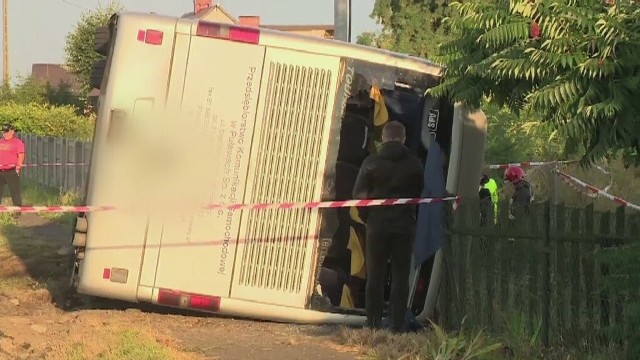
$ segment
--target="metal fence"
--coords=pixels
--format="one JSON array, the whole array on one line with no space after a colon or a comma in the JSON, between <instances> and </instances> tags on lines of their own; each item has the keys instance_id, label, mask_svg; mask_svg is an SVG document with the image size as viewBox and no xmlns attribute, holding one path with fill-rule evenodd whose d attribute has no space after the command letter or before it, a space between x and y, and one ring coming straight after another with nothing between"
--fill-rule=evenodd
<instances>
[{"instance_id":1,"label":"metal fence","mask_svg":"<svg viewBox=\"0 0 640 360\"><path fill-rule=\"evenodd\" d=\"M75 192L80 193L85 189L91 153L92 143L62 138L50 137L27 134L21 134L20 138L24 141L26 148L25 164L29 165L24 168L21 176L25 179L40 185L59 189L65 192Z\"/></svg>"}]
</instances>

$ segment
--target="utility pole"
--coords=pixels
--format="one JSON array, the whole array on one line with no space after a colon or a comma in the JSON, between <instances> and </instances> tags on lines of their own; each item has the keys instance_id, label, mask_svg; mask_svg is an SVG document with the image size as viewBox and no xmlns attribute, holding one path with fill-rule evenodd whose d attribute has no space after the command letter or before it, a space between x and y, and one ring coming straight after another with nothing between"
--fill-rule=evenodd
<instances>
[{"instance_id":1,"label":"utility pole","mask_svg":"<svg viewBox=\"0 0 640 360\"><path fill-rule=\"evenodd\" d=\"M341 41L350 42L351 40L351 0L334 0L334 38Z\"/></svg>"},{"instance_id":2,"label":"utility pole","mask_svg":"<svg viewBox=\"0 0 640 360\"><path fill-rule=\"evenodd\" d=\"M9 41L8 10L8 0L3 0L3 61L3 80L5 85L8 85L10 80L9 52Z\"/></svg>"}]
</instances>

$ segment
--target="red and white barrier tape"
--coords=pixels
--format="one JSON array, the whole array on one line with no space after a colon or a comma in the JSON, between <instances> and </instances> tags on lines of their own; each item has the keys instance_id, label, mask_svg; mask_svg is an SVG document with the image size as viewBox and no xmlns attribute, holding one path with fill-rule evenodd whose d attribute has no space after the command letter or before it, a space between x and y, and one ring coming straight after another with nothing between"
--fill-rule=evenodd
<instances>
[{"instance_id":1,"label":"red and white barrier tape","mask_svg":"<svg viewBox=\"0 0 640 360\"><path fill-rule=\"evenodd\" d=\"M566 184L572 188L576 191L581 193L588 197L592 198L596 198L600 195L597 193L595 193L589 190L584 187L577 186L573 181L567 178L560 176L560 179ZM609 193L610 188L613 186L613 177L611 173L600 166L594 167L599 170L604 174L609 176L609 183L605 188L601 190L605 193Z\"/></svg>"},{"instance_id":2,"label":"red and white barrier tape","mask_svg":"<svg viewBox=\"0 0 640 360\"><path fill-rule=\"evenodd\" d=\"M596 198L600 195L598 193L594 193L582 187L576 185L573 181L562 176L559 176L562 182L563 182L577 192L578 192L590 198Z\"/></svg>"},{"instance_id":3,"label":"red and white barrier tape","mask_svg":"<svg viewBox=\"0 0 640 360\"><path fill-rule=\"evenodd\" d=\"M279 209L297 209L304 208L308 209L327 208L358 207L385 206L432 203L439 203L451 201L459 201L460 197L446 197L442 198L407 198L385 199L357 200L331 201L318 202L280 203L242 204L210 204L197 208L200 210L256 210ZM24 206L20 207L16 206L0 206L0 212L44 212L51 213L88 212L109 211L118 209L114 206Z\"/></svg>"},{"instance_id":4,"label":"red and white barrier tape","mask_svg":"<svg viewBox=\"0 0 640 360\"><path fill-rule=\"evenodd\" d=\"M486 168L494 170L499 169L506 169L513 166L528 167L533 167L551 165L568 164L577 162L579 160L571 160L567 161L560 161L538 162L531 162L513 163L501 164L487 165Z\"/></svg>"},{"instance_id":5,"label":"red and white barrier tape","mask_svg":"<svg viewBox=\"0 0 640 360\"><path fill-rule=\"evenodd\" d=\"M628 201L618 197L610 194L603 190L597 188L579 179L558 170L556 170L557 174L563 178L568 180L586 189L592 193L594 193L598 196L602 196L615 202L623 206L632 208L636 210L640 210L640 206L629 202Z\"/></svg>"},{"instance_id":6,"label":"red and white barrier tape","mask_svg":"<svg viewBox=\"0 0 640 360\"><path fill-rule=\"evenodd\" d=\"M22 168L27 167L35 167L56 166L79 166L88 165L88 163L43 163L39 164L24 164L21 166ZM0 167L17 167L17 164L0 164Z\"/></svg>"}]
</instances>

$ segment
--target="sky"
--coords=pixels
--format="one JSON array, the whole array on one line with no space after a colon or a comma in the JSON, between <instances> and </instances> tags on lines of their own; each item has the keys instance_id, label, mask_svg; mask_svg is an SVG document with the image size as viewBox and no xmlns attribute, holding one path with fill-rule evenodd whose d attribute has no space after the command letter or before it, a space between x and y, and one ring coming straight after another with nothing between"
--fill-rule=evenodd
<instances>
[{"instance_id":1,"label":"sky","mask_svg":"<svg viewBox=\"0 0 640 360\"><path fill-rule=\"evenodd\" d=\"M64 62L65 37L74 27L83 12L108 4L110 0L9 0L9 10L10 64L12 77L29 75L33 63L51 63L58 64ZM256 15L261 17L261 22L265 24L333 24L333 0L214 0L234 16L247 15ZM120 0L121 4L129 11L155 12L159 14L180 16L193 10L193 0ZM352 42L361 32L378 29L375 23L369 16L375 0L352 0Z\"/></svg>"}]
</instances>

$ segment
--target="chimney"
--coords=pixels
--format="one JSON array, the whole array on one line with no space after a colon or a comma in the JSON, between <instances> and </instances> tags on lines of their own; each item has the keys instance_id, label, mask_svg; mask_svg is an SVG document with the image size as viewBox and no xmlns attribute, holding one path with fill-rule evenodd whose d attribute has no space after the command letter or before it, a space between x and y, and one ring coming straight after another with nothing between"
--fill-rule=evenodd
<instances>
[{"instance_id":1,"label":"chimney","mask_svg":"<svg viewBox=\"0 0 640 360\"><path fill-rule=\"evenodd\" d=\"M194 0L194 14L197 14L202 11L212 6L212 0Z\"/></svg>"},{"instance_id":2,"label":"chimney","mask_svg":"<svg viewBox=\"0 0 640 360\"><path fill-rule=\"evenodd\" d=\"M250 27L260 27L260 16L240 16L238 17L239 23L240 25Z\"/></svg>"}]
</instances>

